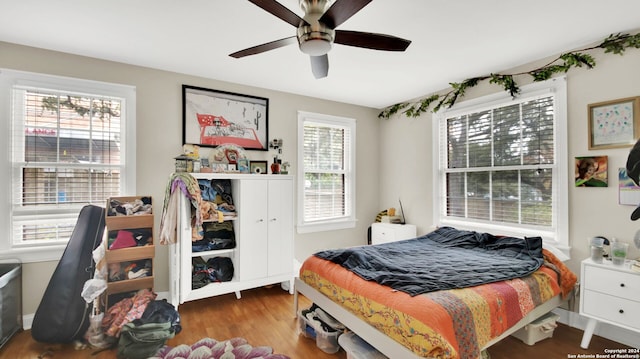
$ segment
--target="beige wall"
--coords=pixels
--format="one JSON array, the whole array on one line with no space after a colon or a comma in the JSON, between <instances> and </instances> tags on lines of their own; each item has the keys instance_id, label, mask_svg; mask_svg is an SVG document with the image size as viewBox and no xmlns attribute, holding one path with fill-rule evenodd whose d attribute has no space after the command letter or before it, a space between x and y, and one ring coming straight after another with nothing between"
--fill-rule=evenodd
<instances>
[{"instance_id":1,"label":"beige wall","mask_svg":"<svg viewBox=\"0 0 640 359\"><path fill-rule=\"evenodd\" d=\"M269 139L282 138L284 142L283 158L291 163L294 171L297 167L296 156L297 114L298 110L355 118L357 122L357 217L359 221L356 229L295 236L295 256L300 261L319 249L366 243L366 229L378 210L378 163L377 159L379 134L377 113L374 109L234 84L168 72L21 46L0 42L0 68L4 68L131 85L136 86L137 100L137 194L151 195L154 199L155 226L156 234L159 228L165 185L174 168L174 157L181 152L182 136L181 85L185 84L269 98ZM27 263L23 266L23 313L27 315L35 312L57 262ZM156 291L169 291L168 250L160 245L156 252ZM274 152L249 151L252 159L270 159Z\"/></svg>"},{"instance_id":2,"label":"beige wall","mask_svg":"<svg viewBox=\"0 0 640 359\"><path fill-rule=\"evenodd\" d=\"M607 155L609 162L609 188L576 188L571 182L561 189L569 192L569 229L571 252L571 259L567 265L579 275L580 261L589 256L587 238L599 235L632 243L635 232L640 229L640 222L634 222L628 219L634 207L618 205L618 168L625 166L629 148L604 150L588 150L588 133L587 104L640 95L639 50L630 50L623 56L599 53L594 53L597 65L592 70L582 69L571 70L567 75L568 119L568 143L569 179L574 178L573 165L575 157L584 156ZM381 208L397 206L398 197L402 198L407 221L418 226L419 234L426 233L433 225L431 202L433 197L432 184L431 113L413 119L398 116L388 120L382 120L380 127L382 149L380 171L380 204ZM495 85L483 84L471 90L463 100L500 91ZM520 67L516 70L530 70L547 62L546 60ZM640 256L640 251L631 245L630 257L634 258Z\"/></svg>"},{"instance_id":3,"label":"beige wall","mask_svg":"<svg viewBox=\"0 0 640 359\"><path fill-rule=\"evenodd\" d=\"M173 170L173 157L180 152L182 124L181 109L181 85L186 84L264 97L270 100L270 138L284 138L284 157L296 167L296 127L298 110L357 118L357 228L349 230L295 236L296 257L299 261L320 249L361 244L365 241L367 227L380 209L398 206L398 199L402 200L407 221L417 225L420 235L432 227L432 164L431 117L428 113L417 119L400 118L377 120L378 110L179 74L25 47L0 42L0 67L133 85L137 87L137 192L155 197L156 231L159 225L160 206L167 178ZM578 274L580 261L588 256L586 239L599 234L630 242L640 223L628 220L633 207L618 205L617 168L625 165L628 149L589 151L587 147L587 104L619 98L640 95L640 50L630 50L625 56L596 54L597 65L593 70L579 69L567 73L569 152L567 160L573 163L574 157L586 155L608 155L610 186L606 188L575 188L571 182L566 184L570 203L569 208L571 259L567 264ZM56 262L45 262L24 265L24 314L34 313ZM157 251L158 264L156 290L168 291L167 250L161 246ZM484 85L469 92L467 98L498 91L494 87ZM251 152L253 159L268 159L270 155L263 152ZM634 248L630 256L639 256L640 252ZM531 70L534 64L521 67ZM571 165L569 178L574 178Z\"/></svg>"}]
</instances>

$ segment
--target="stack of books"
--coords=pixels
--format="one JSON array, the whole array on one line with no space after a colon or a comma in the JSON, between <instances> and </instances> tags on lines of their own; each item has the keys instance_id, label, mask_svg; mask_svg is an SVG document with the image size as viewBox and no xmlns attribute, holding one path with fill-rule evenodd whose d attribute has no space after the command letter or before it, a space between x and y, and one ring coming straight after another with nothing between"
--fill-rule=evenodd
<instances>
[{"instance_id":1,"label":"stack of books","mask_svg":"<svg viewBox=\"0 0 640 359\"><path fill-rule=\"evenodd\" d=\"M402 223L401 218L400 216L382 216L381 219L381 223L389 223L398 224Z\"/></svg>"},{"instance_id":2,"label":"stack of books","mask_svg":"<svg viewBox=\"0 0 640 359\"><path fill-rule=\"evenodd\" d=\"M639 258L635 260L634 260L631 265L631 270L638 272L640 272L640 258Z\"/></svg>"}]
</instances>

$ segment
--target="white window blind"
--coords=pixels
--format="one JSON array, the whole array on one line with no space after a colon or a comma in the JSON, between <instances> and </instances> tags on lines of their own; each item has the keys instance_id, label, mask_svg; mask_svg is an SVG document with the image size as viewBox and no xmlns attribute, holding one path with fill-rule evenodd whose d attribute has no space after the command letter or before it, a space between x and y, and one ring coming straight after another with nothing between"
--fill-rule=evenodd
<instances>
[{"instance_id":1,"label":"white window blind","mask_svg":"<svg viewBox=\"0 0 640 359\"><path fill-rule=\"evenodd\" d=\"M66 244L73 230L80 209L88 203L104 207L108 197L123 194L125 173L124 130L127 117L127 96L115 96L106 91L86 92L86 88L74 91L74 84L81 80L67 81L56 77L57 82L10 81L10 147L11 169L10 248L33 247Z\"/></svg>"},{"instance_id":2,"label":"white window blind","mask_svg":"<svg viewBox=\"0 0 640 359\"><path fill-rule=\"evenodd\" d=\"M547 91L530 94L523 93L519 98L473 106L467 110L452 111L439 117L439 160L438 181L441 192L438 211L439 222L478 228L471 229L497 229L508 234L539 235L557 240L566 215L559 212L566 207L564 197L559 190L564 171L566 159L559 155L558 148L566 146L566 141L559 141L559 133L564 133L564 104L558 104L565 96L558 96L558 91Z\"/></svg>"},{"instance_id":3,"label":"white window blind","mask_svg":"<svg viewBox=\"0 0 640 359\"><path fill-rule=\"evenodd\" d=\"M301 166L301 204L302 211L299 215L299 227L328 224L334 224L338 222L353 221L354 215L354 193L353 189L354 177L353 165L354 159L353 147L355 140L355 121L348 119L337 118L324 115L301 113L300 121L301 135L299 135ZM335 228L330 225L325 229Z\"/></svg>"}]
</instances>

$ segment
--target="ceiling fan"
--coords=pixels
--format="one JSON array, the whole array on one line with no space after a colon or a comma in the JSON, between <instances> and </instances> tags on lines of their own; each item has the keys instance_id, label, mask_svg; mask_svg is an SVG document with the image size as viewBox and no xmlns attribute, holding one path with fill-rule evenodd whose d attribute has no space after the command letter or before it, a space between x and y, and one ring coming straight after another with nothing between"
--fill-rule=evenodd
<instances>
[{"instance_id":1,"label":"ceiling fan","mask_svg":"<svg viewBox=\"0 0 640 359\"><path fill-rule=\"evenodd\" d=\"M249 0L249 1L275 16L297 28L297 35L277 40L245 49L231 54L228 56L239 58L264 52L292 44L297 42L301 51L310 56L312 72L317 79L326 77L328 73L328 53L334 43L351 46L386 51L405 51L411 41L390 35L356 31L336 30L336 28L371 2L371 0L300 0L300 5L305 13L303 19L275 0Z\"/></svg>"}]
</instances>

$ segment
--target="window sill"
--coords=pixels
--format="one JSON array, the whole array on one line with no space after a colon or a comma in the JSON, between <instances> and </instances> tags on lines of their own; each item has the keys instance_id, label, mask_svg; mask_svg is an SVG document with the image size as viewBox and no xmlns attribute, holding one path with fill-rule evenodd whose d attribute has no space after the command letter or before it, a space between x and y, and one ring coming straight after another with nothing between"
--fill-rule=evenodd
<instances>
[{"instance_id":1,"label":"window sill","mask_svg":"<svg viewBox=\"0 0 640 359\"><path fill-rule=\"evenodd\" d=\"M355 228L357 220L344 220L342 221L336 221L319 223L311 224L297 224L297 233L301 234L328 231Z\"/></svg>"},{"instance_id":2,"label":"window sill","mask_svg":"<svg viewBox=\"0 0 640 359\"><path fill-rule=\"evenodd\" d=\"M0 250L0 259L18 259L22 263L29 263L53 261L59 261L67 245L57 245L59 246L35 247L7 250Z\"/></svg>"}]
</instances>

